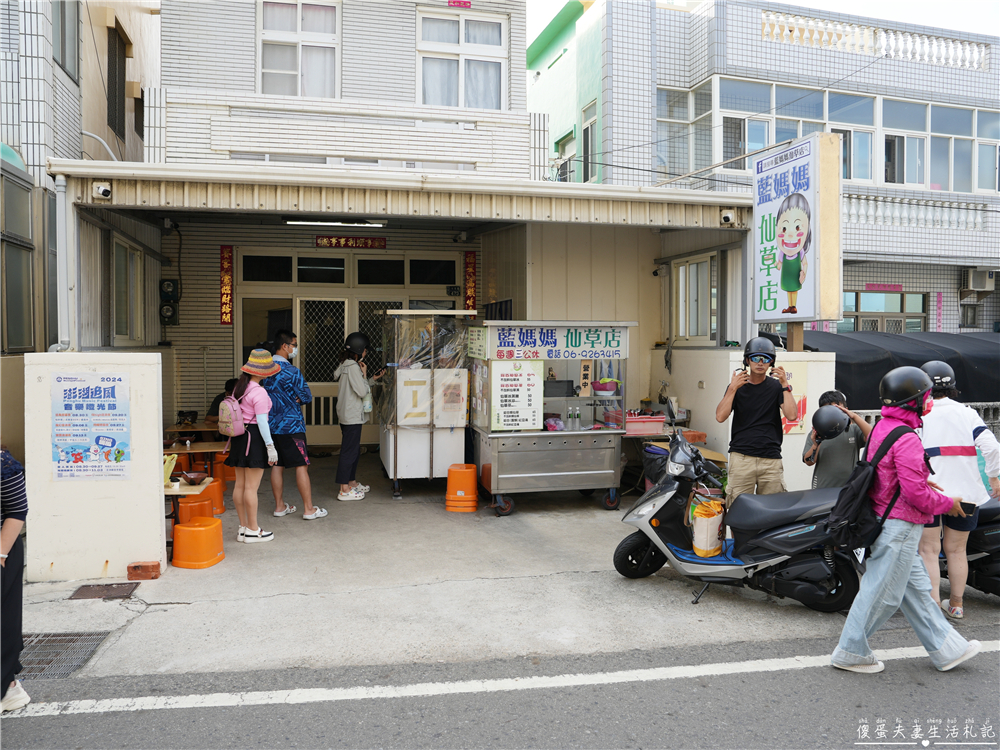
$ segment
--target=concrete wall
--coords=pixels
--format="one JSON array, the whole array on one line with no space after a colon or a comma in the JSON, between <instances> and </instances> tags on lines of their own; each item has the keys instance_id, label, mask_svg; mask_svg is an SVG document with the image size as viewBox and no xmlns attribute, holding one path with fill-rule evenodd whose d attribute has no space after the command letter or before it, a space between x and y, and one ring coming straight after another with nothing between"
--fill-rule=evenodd
<instances>
[{"instance_id":1,"label":"concrete wall","mask_svg":"<svg viewBox=\"0 0 1000 750\"><path fill-rule=\"evenodd\" d=\"M135 101L126 93L125 140L120 139L109 127L107 106L108 42L109 23L113 15L114 22L132 42L132 57L126 59L126 82L138 82L143 90L159 86L160 55L159 16L152 15L148 5L119 0L98 5L92 2L81 3L80 76L83 130L96 134L107 143L119 161L143 161L143 141L135 131L134 123ZM83 148L96 160L111 159L104 148L93 139L84 137Z\"/></svg>"},{"instance_id":2,"label":"concrete wall","mask_svg":"<svg viewBox=\"0 0 1000 750\"><path fill-rule=\"evenodd\" d=\"M530 224L527 231L528 298L526 304L526 320L620 321L638 321L639 327L630 330L630 353L627 375L628 408L637 407L639 400L649 392L649 352L654 342L661 337L661 293L659 280L651 274L660 251L660 237L644 228L620 228L600 226L573 226L554 224ZM484 271L489 285L489 264L484 260ZM484 245L484 258L489 256Z\"/></svg>"},{"instance_id":3,"label":"concrete wall","mask_svg":"<svg viewBox=\"0 0 1000 750\"><path fill-rule=\"evenodd\" d=\"M161 431L161 370L159 354L105 352L84 354L68 353L25 354L25 403L32 405L33 419L27 421L25 435L25 459L27 490L31 503L31 543L27 548L26 577L29 581L66 580L109 577L125 578L127 564L139 561L160 561L161 570L166 568ZM130 423L131 457L130 478L119 480L54 480L52 468L52 417L51 380L56 372L121 372L130 373Z\"/></svg>"},{"instance_id":4,"label":"concrete wall","mask_svg":"<svg viewBox=\"0 0 1000 750\"><path fill-rule=\"evenodd\" d=\"M722 398L734 370L742 368L742 349L680 349L676 348L672 351L670 372L665 368L663 356L666 350L652 350L650 378L654 402L661 381L668 383L669 394L678 398L680 407L692 410L691 428L707 433L706 447L721 453L728 454L732 416L722 425L715 420L715 409ZM780 351L777 362L793 375L789 381L794 384L794 375L804 367L806 378L806 423L809 424L820 395L825 391L834 388L835 355L831 353L795 353ZM806 433L797 431L784 436L782 451L786 486L790 490L806 489L811 485L812 469L801 462L801 453Z\"/></svg>"}]
</instances>

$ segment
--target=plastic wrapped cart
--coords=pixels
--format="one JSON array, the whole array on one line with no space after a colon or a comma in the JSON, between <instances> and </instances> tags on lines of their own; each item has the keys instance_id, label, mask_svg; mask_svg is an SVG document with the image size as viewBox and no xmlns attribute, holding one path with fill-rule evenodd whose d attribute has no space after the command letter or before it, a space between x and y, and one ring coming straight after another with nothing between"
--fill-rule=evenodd
<instances>
[{"instance_id":1,"label":"plastic wrapped cart","mask_svg":"<svg viewBox=\"0 0 1000 750\"><path fill-rule=\"evenodd\" d=\"M469 376L466 361L466 312L452 312L412 310L386 310L383 325L383 347L386 369L378 412L380 424L380 454L386 474L393 482L393 498L401 497L400 479L446 477L452 464L465 462L465 429L467 422Z\"/></svg>"},{"instance_id":2,"label":"plastic wrapped cart","mask_svg":"<svg viewBox=\"0 0 1000 750\"><path fill-rule=\"evenodd\" d=\"M469 325L468 338L472 385L470 408L474 437L475 460L483 487L490 492L497 515L507 515L515 509L512 495L525 492L577 490L588 496L599 490L604 508L611 510L618 508L621 473L621 441L624 434L625 390L629 327L635 322L497 321Z\"/></svg>"}]
</instances>

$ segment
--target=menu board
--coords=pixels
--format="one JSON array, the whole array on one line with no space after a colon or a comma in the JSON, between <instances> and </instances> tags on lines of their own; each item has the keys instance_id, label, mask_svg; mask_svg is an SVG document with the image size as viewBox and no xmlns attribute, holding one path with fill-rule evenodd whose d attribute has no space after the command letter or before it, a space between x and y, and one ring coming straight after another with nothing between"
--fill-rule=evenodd
<instances>
[{"instance_id":1,"label":"menu board","mask_svg":"<svg viewBox=\"0 0 1000 750\"><path fill-rule=\"evenodd\" d=\"M55 373L52 377L51 389L52 405L52 458L54 479L128 479L131 460L129 405L129 375L125 373Z\"/></svg>"},{"instance_id":2,"label":"menu board","mask_svg":"<svg viewBox=\"0 0 1000 750\"><path fill-rule=\"evenodd\" d=\"M491 430L538 430L542 428L543 376L543 363L539 361L521 361L491 361L491 402L492 409Z\"/></svg>"}]
</instances>

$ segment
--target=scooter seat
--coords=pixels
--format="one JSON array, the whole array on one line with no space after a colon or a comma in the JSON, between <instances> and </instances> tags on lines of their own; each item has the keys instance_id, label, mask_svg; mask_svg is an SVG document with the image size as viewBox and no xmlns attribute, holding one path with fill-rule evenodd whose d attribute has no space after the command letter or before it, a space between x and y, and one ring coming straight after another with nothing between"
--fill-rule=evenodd
<instances>
[{"instance_id":1,"label":"scooter seat","mask_svg":"<svg viewBox=\"0 0 1000 750\"><path fill-rule=\"evenodd\" d=\"M818 515L829 512L837 500L841 488L827 488L814 490L805 490L767 495L758 495L745 493L738 496L726 514L725 521L730 527L746 530L758 530L786 525Z\"/></svg>"},{"instance_id":2,"label":"scooter seat","mask_svg":"<svg viewBox=\"0 0 1000 750\"><path fill-rule=\"evenodd\" d=\"M981 526L994 523L1000 521L1000 500L992 498L979 507L979 514L978 525Z\"/></svg>"}]
</instances>

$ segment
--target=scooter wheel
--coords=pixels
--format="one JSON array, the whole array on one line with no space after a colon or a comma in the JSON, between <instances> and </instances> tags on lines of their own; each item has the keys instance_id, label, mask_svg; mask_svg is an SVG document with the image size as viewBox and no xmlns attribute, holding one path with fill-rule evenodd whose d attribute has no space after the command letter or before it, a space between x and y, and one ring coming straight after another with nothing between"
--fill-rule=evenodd
<instances>
[{"instance_id":1,"label":"scooter wheel","mask_svg":"<svg viewBox=\"0 0 1000 750\"><path fill-rule=\"evenodd\" d=\"M497 516L506 516L511 514L514 510L514 501L510 498L499 494L495 496L496 500L495 512Z\"/></svg>"},{"instance_id":2,"label":"scooter wheel","mask_svg":"<svg viewBox=\"0 0 1000 750\"><path fill-rule=\"evenodd\" d=\"M860 582L857 572L851 563L838 555L835 577L835 588L830 594L820 601L802 602L805 606L816 611L825 612L837 612L849 609L860 588Z\"/></svg>"},{"instance_id":3,"label":"scooter wheel","mask_svg":"<svg viewBox=\"0 0 1000 750\"><path fill-rule=\"evenodd\" d=\"M667 561L666 556L641 532L636 532L623 539L616 549L613 558L615 568L621 575L633 579L646 577L658 571Z\"/></svg>"}]
</instances>

